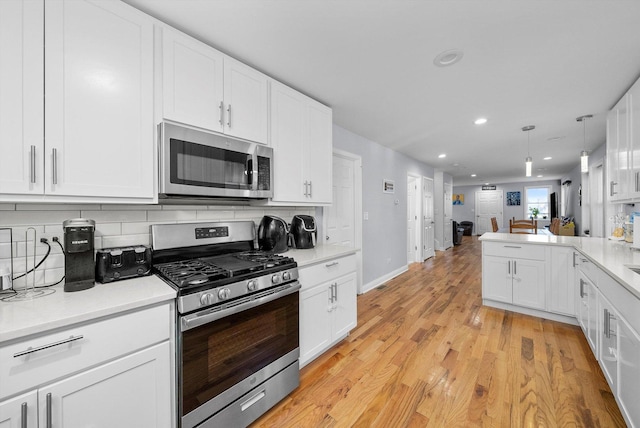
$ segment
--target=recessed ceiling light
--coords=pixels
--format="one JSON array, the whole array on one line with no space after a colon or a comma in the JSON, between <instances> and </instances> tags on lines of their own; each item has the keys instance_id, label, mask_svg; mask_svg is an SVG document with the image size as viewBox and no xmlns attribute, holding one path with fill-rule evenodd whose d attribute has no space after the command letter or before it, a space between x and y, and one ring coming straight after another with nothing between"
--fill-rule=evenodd
<instances>
[{"instance_id":1,"label":"recessed ceiling light","mask_svg":"<svg viewBox=\"0 0 640 428\"><path fill-rule=\"evenodd\" d=\"M445 158L446 156L446 154L441 154L437 157L440 158Z\"/></svg>"},{"instance_id":2,"label":"recessed ceiling light","mask_svg":"<svg viewBox=\"0 0 640 428\"><path fill-rule=\"evenodd\" d=\"M478 175L474 174L471 174L471 177L475 177Z\"/></svg>"},{"instance_id":3,"label":"recessed ceiling light","mask_svg":"<svg viewBox=\"0 0 640 428\"><path fill-rule=\"evenodd\" d=\"M444 67L452 65L458 62L462 59L463 55L463 51L459 49L453 49L442 52L435 57L433 62L436 66L440 67Z\"/></svg>"},{"instance_id":4,"label":"recessed ceiling light","mask_svg":"<svg viewBox=\"0 0 640 428\"><path fill-rule=\"evenodd\" d=\"M550 156L546 157L544 157L543 160L550 160L553 158Z\"/></svg>"},{"instance_id":5,"label":"recessed ceiling light","mask_svg":"<svg viewBox=\"0 0 640 428\"><path fill-rule=\"evenodd\" d=\"M551 137L546 140L548 141L555 141L565 138L564 136L557 136L555 137Z\"/></svg>"},{"instance_id":6,"label":"recessed ceiling light","mask_svg":"<svg viewBox=\"0 0 640 428\"><path fill-rule=\"evenodd\" d=\"M453 167L457 167L461 166L457 163L452 164Z\"/></svg>"},{"instance_id":7,"label":"recessed ceiling light","mask_svg":"<svg viewBox=\"0 0 640 428\"><path fill-rule=\"evenodd\" d=\"M486 182L488 183L485 183L485 185L489 185L491 183Z\"/></svg>"},{"instance_id":8,"label":"recessed ceiling light","mask_svg":"<svg viewBox=\"0 0 640 428\"><path fill-rule=\"evenodd\" d=\"M542 175L537 175L537 178L541 178L544 176Z\"/></svg>"},{"instance_id":9,"label":"recessed ceiling light","mask_svg":"<svg viewBox=\"0 0 640 428\"><path fill-rule=\"evenodd\" d=\"M479 118L474 121L474 124L479 125L485 124L487 121L487 119L485 118Z\"/></svg>"}]
</instances>

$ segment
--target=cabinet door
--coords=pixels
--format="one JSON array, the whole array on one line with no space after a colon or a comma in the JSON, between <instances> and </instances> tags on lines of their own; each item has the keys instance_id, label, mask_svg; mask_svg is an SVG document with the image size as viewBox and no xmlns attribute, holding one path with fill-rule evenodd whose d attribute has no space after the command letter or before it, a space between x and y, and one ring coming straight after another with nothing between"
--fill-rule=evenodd
<instances>
[{"instance_id":1,"label":"cabinet door","mask_svg":"<svg viewBox=\"0 0 640 428\"><path fill-rule=\"evenodd\" d=\"M274 150L274 164L273 168L274 180L274 193L273 200L281 202L298 202L305 201L305 188L303 170L303 146L305 138L305 100L303 95L277 82L271 81L271 145Z\"/></svg>"},{"instance_id":2,"label":"cabinet door","mask_svg":"<svg viewBox=\"0 0 640 428\"><path fill-rule=\"evenodd\" d=\"M519 305L537 309L545 310L545 291L546 287L545 274L545 262L522 259L513 259L513 303Z\"/></svg>"},{"instance_id":3,"label":"cabinet door","mask_svg":"<svg viewBox=\"0 0 640 428\"><path fill-rule=\"evenodd\" d=\"M555 247L551 247L551 277L549 289L548 309L552 312L573 316L575 316L575 281L574 250L571 248Z\"/></svg>"},{"instance_id":4,"label":"cabinet door","mask_svg":"<svg viewBox=\"0 0 640 428\"><path fill-rule=\"evenodd\" d=\"M482 297L493 300L508 303L512 303L513 299L512 290L512 263L511 259L493 256L483 256L482 285Z\"/></svg>"},{"instance_id":5,"label":"cabinet door","mask_svg":"<svg viewBox=\"0 0 640 428\"><path fill-rule=\"evenodd\" d=\"M45 138L46 144L45 167L45 192L55 195L130 198L154 198L154 184L153 59L153 19L122 2L59 0L46 2L45 53L45 83L47 95L45 101Z\"/></svg>"},{"instance_id":6,"label":"cabinet door","mask_svg":"<svg viewBox=\"0 0 640 428\"><path fill-rule=\"evenodd\" d=\"M71 428L92 426L97 428L130 427L170 427L172 416L171 408L170 349L168 341L60 381L39 390L38 394L40 426L49 426ZM51 425L47 424L47 411L51 412Z\"/></svg>"},{"instance_id":7,"label":"cabinet door","mask_svg":"<svg viewBox=\"0 0 640 428\"><path fill-rule=\"evenodd\" d=\"M266 76L256 70L229 57L224 58L224 89L225 117L224 126L226 134L249 140L267 144L268 140L268 80Z\"/></svg>"},{"instance_id":8,"label":"cabinet door","mask_svg":"<svg viewBox=\"0 0 640 428\"><path fill-rule=\"evenodd\" d=\"M334 340L340 337L345 336L357 325L357 287L356 274L354 273L334 281L335 297L333 316L334 316L333 331L333 338Z\"/></svg>"},{"instance_id":9,"label":"cabinet door","mask_svg":"<svg viewBox=\"0 0 640 428\"><path fill-rule=\"evenodd\" d=\"M618 362L618 317L612 305L601 295L598 296L599 306L598 328L599 336L599 350L598 359L612 391L617 394L617 382L618 378L617 374Z\"/></svg>"},{"instance_id":10,"label":"cabinet door","mask_svg":"<svg viewBox=\"0 0 640 428\"><path fill-rule=\"evenodd\" d=\"M164 27L163 32L163 114L164 118L219 132L224 132L223 83L224 61L224 54L184 34L170 28Z\"/></svg>"},{"instance_id":11,"label":"cabinet door","mask_svg":"<svg viewBox=\"0 0 640 428\"><path fill-rule=\"evenodd\" d=\"M586 307L588 312L587 317L587 338L593 352L596 357L599 355L598 350L598 300L597 289L590 280L586 280L584 283L584 293L587 304Z\"/></svg>"},{"instance_id":12,"label":"cabinet door","mask_svg":"<svg viewBox=\"0 0 640 428\"><path fill-rule=\"evenodd\" d=\"M588 316L589 312L588 303L588 298L585 292L585 281L579 274L578 283L577 297L576 302L577 302L576 315L578 321L586 337L588 338Z\"/></svg>"},{"instance_id":13,"label":"cabinet door","mask_svg":"<svg viewBox=\"0 0 640 428\"><path fill-rule=\"evenodd\" d=\"M617 152L618 148L618 112L614 107L607 115L606 153L606 157L607 167L606 171L607 175L607 185L605 191L607 195L607 200L614 201L619 200L618 160L618 156Z\"/></svg>"},{"instance_id":14,"label":"cabinet door","mask_svg":"<svg viewBox=\"0 0 640 428\"><path fill-rule=\"evenodd\" d=\"M310 183L308 189L308 198L310 202L332 204L332 169L333 165L332 144L332 113L331 109L323 105L312 100L308 100L307 111L308 122L307 133L307 142L304 146L305 150L303 154L305 162L305 177Z\"/></svg>"},{"instance_id":15,"label":"cabinet door","mask_svg":"<svg viewBox=\"0 0 640 428\"><path fill-rule=\"evenodd\" d=\"M628 422L633 421L637 426L640 422L640 406L638 406L638 397L640 397L640 338L634 330L628 325L624 319L620 319L618 323L619 351L618 355L619 365L619 385L617 397Z\"/></svg>"},{"instance_id":16,"label":"cabinet door","mask_svg":"<svg viewBox=\"0 0 640 428\"><path fill-rule=\"evenodd\" d=\"M0 427L5 428L37 427L38 405L37 399L38 399L36 390L28 393L0 402Z\"/></svg>"},{"instance_id":17,"label":"cabinet door","mask_svg":"<svg viewBox=\"0 0 640 428\"><path fill-rule=\"evenodd\" d=\"M332 336L331 320L333 309L331 300L330 285L325 283L310 289L302 291L300 297L300 364L304 365L314 357L328 347L331 342Z\"/></svg>"},{"instance_id":18,"label":"cabinet door","mask_svg":"<svg viewBox=\"0 0 640 428\"><path fill-rule=\"evenodd\" d=\"M43 61L44 41L44 0L2 0L0 4L0 144L2 150L0 157L0 194L42 194L44 190L43 171L44 154L43 150L44 126L43 108L44 104L44 65Z\"/></svg>"},{"instance_id":19,"label":"cabinet door","mask_svg":"<svg viewBox=\"0 0 640 428\"><path fill-rule=\"evenodd\" d=\"M629 196L634 199L640 198L640 79L632 87L628 93L628 99L629 115L628 119L629 125L628 143L629 153L629 173L630 181Z\"/></svg>"}]
</instances>

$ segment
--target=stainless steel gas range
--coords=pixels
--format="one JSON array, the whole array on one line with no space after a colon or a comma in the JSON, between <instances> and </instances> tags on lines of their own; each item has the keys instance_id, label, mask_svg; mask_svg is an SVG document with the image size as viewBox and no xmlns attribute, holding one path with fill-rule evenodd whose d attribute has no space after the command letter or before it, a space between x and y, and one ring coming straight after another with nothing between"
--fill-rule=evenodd
<instances>
[{"instance_id":1,"label":"stainless steel gas range","mask_svg":"<svg viewBox=\"0 0 640 428\"><path fill-rule=\"evenodd\" d=\"M299 288L297 263L291 258L254 250L255 227L252 221L218 223L194 223L155 225L151 226L154 271L177 290L177 390L179 423L182 428L237 427L247 426L299 385Z\"/></svg>"}]
</instances>

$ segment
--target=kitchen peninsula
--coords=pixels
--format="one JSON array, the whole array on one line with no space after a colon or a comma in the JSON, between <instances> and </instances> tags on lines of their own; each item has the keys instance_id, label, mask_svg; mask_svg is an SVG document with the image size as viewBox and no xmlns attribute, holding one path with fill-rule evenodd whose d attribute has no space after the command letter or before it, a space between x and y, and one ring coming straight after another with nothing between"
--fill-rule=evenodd
<instances>
[{"instance_id":1,"label":"kitchen peninsula","mask_svg":"<svg viewBox=\"0 0 640 428\"><path fill-rule=\"evenodd\" d=\"M485 305L569 323L580 325L629 426L637 426L640 422L640 410L634 401L640 392L640 282L640 275L630 268L640 267L640 252L634 251L624 242L598 238L498 233L486 233L479 238L482 242L482 298Z\"/></svg>"}]
</instances>

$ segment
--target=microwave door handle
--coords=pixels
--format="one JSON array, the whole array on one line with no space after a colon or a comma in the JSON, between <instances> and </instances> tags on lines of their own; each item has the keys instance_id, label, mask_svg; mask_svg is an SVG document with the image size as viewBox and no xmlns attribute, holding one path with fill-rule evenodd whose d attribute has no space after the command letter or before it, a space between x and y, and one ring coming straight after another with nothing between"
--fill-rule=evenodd
<instances>
[{"instance_id":1,"label":"microwave door handle","mask_svg":"<svg viewBox=\"0 0 640 428\"><path fill-rule=\"evenodd\" d=\"M246 171L247 178L247 182L249 186L252 190L256 190L254 188L254 182L253 178L254 174L253 168L254 162L253 158L251 158L247 160Z\"/></svg>"}]
</instances>

